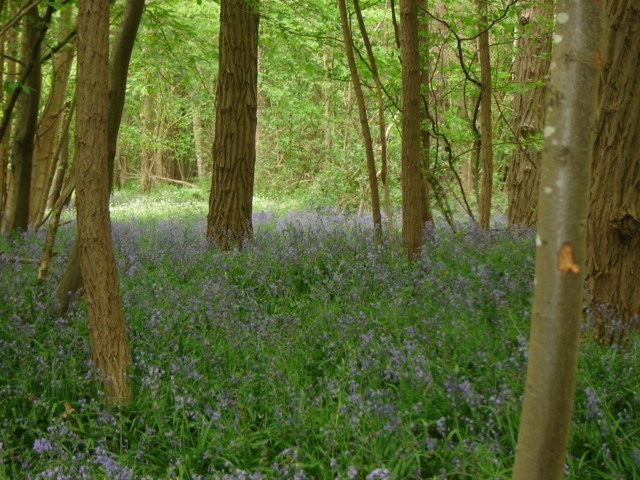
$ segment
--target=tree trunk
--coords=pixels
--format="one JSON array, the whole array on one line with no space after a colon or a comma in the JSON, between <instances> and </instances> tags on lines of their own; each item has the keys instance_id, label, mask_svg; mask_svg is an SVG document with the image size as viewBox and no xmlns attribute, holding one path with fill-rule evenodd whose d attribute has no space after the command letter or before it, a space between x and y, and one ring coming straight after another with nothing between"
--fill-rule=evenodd
<instances>
[{"instance_id":1,"label":"tree trunk","mask_svg":"<svg viewBox=\"0 0 640 480\"><path fill-rule=\"evenodd\" d=\"M533 309L525 392L513 476L513 480L558 480L564 478L564 468L573 407L582 314L586 244L586 224L588 209L588 191L597 104L597 92L600 63L600 2L577 2L573 0L559 0L552 68L547 98L548 115L546 120L540 188L540 210L538 224Z\"/></svg>"},{"instance_id":2,"label":"tree trunk","mask_svg":"<svg viewBox=\"0 0 640 480\"><path fill-rule=\"evenodd\" d=\"M381 241L382 237L380 203L374 152L373 149L373 143L364 96L355 59L352 36L345 0L338 0L338 4L340 11L342 30L346 54L349 66L351 79L354 89L365 150L369 184L371 192L371 201L374 230L374 234L377 241ZM370 65L374 70L374 78L377 78L375 67L375 61ZM354 0L354 10L359 11L357 0ZM366 33L363 23L359 28ZM365 46L368 41L368 37L366 37ZM372 50L368 47L368 51Z\"/></svg>"},{"instance_id":3,"label":"tree trunk","mask_svg":"<svg viewBox=\"0 0 640 480\"><path fill-rule=\"evenodd\" d=\"M596 336L601 343L624 342L630 330L640 327L640 296L638 289L640 266L640 159L638 155L640 147L640 64L638 49L640 42L640 6L633 0L607 0L607 9L602 82L600 88L600 106L596 134L588 227L588 281L591 297L591 306L595 316Z\"/></svg>"},{"instance_id":4,"label":"tree trunk","mask_svg":"<svg viewBox=\"0 0 640 480\"><path fill-rule=\"evenodd\" d=\"M150 193L153 179L152 177L154 165L156 149L154 143L155 132L153 120L153 97L151 91L147 91L145 94L143 108L141 113L142 125L144 132L144 142L141 154L140 177L140 184L143 193Z\"/></svg>"},{"instance_id":5,"label":"tree trunk","mask_svg":"<svg viewBox=\"0 0 640 480\"><path fill-rule=\"evenodd\" d=\"M196 172L198 178L204 178L206 171L206 166L207 162L203 128L199 102L195 100L195 94L191 96L192 116L192 123L194 142L194 146L196 158Z\"/></svg>"},{"instance_id":6,"label":"tree trunk","mask_svg":"<svg viewBox=\"0 0 640 480\"><path fill-rule=\"evenodd\" d=\"M61 140L60 130L63 122L68 85L68 81L75 54L73 44L70 43L53 56L53 76L49 98L38 127L33 157L33 167L31 176L30 225L38 225L43 218L56 162L55 153ZM65 8L61 13L58 41L63 41L68 35L72 27L71 14L73 8Z\"/></svg>"},{"instance_id":7,"label":"tree trunk","mask_svg":"<svg viewBox=\"0 0 640 480\"><path fill-rule=\"evenodd\" d=\"M5 205L6 199L7 175L8 162L9 140L11 134L11 125L8 125L8 134L0 142L0 234L4 231ZM1 76L0 80L4 84L8 84L12 81L15 74L15 62L10 58L4 58L7 51L6 47L14 42L13 36L14 34L10 33L0 38L0 58ZM5 94L4 89L0 89L0 103L4 105L5 99ZM10 54L8 57L16 58L18 56Z\"/></svg>"},{"instance_id":8,"label":"tree trunk","mask_svg":"<svg viewBox=\"0 0 640 480\"><path fill-rule=\"evenodd\" d=\"M109 211L108 123L109 107L109 0L79 0L78 27L77 117L76 136L77 193L78 245L82 275L86 294L93 365L99 372L105 384L109 403L118 404L132 400L131 384L128 375L130 360L128 341L117 278L116 267L112 244Z\"/></svg>"},{"instance_id":9,"label":"tree trunk","mask_svg":"<svg viewBox=\"0 0 640 480\"><path fill-rule=\"evenodd\" d=\"M429 185L431 136L428 126L428 107L430 83L429 52L429 28L430 26L429 17L426 13L427 9L427 0L419 0L419 25L420 30L419 37L420 64L421 72L421 84L420 88L421 94L421 129L420 133L421 143L421 154L420 163L424 187L422 192L424 205L424 211L423 224L427 222L433 222L433 218L431 206Z\"/></svg>"},{"instance_id":10,"label":"tree trunk","mask_svg":"<svg viewBox=\"0 0 640 480\"><path fill-rule=\"evenodd\" d=\"M493 181L493 150L492 127L492 90L489 37L487 14L487 0L478 0L478 9L481 16L479 24L481 31L478 37L478 52L481 72L480 89L480 161L482 166L481 175L481 188L479 202L479 225L487 231L490 227Z\"/></svg>"},{"instance_id":11,"label":"tree trunk","mask_svg":"<svg viewBox=\"0 0 640 480\"><path fill-rule=\"evenodd\" d=\"M549 19L553 17L554 11L553 0L533 2L519 14L520 36L518 43L518 53L515 63L515 82L522 89L527 88L524 92L515 94L514 101L513 129L516 137L516 147L513 151L508 172L507 189L509 197L507 215L509 223L520 226L532 226L536 223L541 153L535 142L541 136L545 117L545 106L546 80L549 71L552 30Z\"/></svg>"},{"instance_id":12,"label":"tree trunk","mask_svg":"<svg viewBox=\"0 0 640 480\"><path fill-rule=\"evenodd\" d=\"M108 173L110 192L112 189L117 139L126 93L126 86L130 59L144 6L144 0L127 0L122 20L116 37L109 67L109 103L108 126ZM76 239L56 292L60 307L60 314L64 315L67 311L70 299L82 288L82 277L77 249L78 245Z\"/></svg>"},{"instance_id":13,"label":"tree trunk","mask_svg":"<svg viewBox=\"0 0 640 480\"><path fill-rule=\"evenodd\" d=\"M257 12L257 2L242 0L222 0L220 16L219 58L218 79L216 93L215 137L213 149L213 169L206 237L210 241L214 241L224 249L230 248L234 245L241 247L243 242L252 234L252 207L256 152L258 46L259 16Z\"/></svg>"},{"instance_id":14,"label":"tree trunk","mask_svg":"<svg viewBox=\"0 0 640 480\"><path fill-rule=\"evenodd\" d=\"M141 19L145 6L145 0L127 0L110 57L109 74L109 119L108 130L109 152L109 179L110 191L113 191L113 183L118 134L123 112L126 95L128 72L132 53Z\"/></svg>"},{"instance_id":15,"label":"tree trunk","mask_svg":"<svg viewBox=\"0 0 640 480\"><path fill-rule=\"evenodd\" d=\"M421 77L419 43L418 0L400 0L400 28L402 71L402 135L401 158L402 208L402 235L403 245L409 257L413 258L418 255L422 246L425 214L424 189L423 175L420 167L421 149L421 129L420 125L421 113L421 102L420 91Z\"/></svg>"},{"instance_id":16,"label":"tree trunk","mask_svg":"<svg viewBox=\"0 0 640 480\"><path fill-rule=\"evenodd\" d=\"M33 151L38 118L41 89L40 49L39 28L40 19L37 6L29 10L25 18L22 42L22 58L29 58L31 62L31 69L25 80L20 101L20 106L16 123L16 136L12 151L12 167L9 171L9 185L6 204L6 231L27 230L29 224L30 192ZM25 68L29 67L28 63Z\"/></svg>"}]
</instances>

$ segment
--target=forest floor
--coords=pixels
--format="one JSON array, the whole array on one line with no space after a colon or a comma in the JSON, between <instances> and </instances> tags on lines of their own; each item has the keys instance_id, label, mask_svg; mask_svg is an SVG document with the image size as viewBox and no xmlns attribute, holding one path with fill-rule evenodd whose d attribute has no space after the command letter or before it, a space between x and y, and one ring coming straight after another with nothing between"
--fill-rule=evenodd
<instances>
[{"instance_id":1,"label":"forest floor","mask_svg":"<svg viewBox=\"0 0 640 480\"><path fill-rule=\"evenodd\" d=\"M374 244L370 218L326 209L305 209L259 199L254 218L255 235L242 251L222 252L205 244L206 193L172 188L148 198L118 192L112 200L113 236L133 362L134 402L118 408L106 408L91 367L85 304L80 300L65 318L57 317L53 292L69 251L75 226L71 221L61 229L50 276L42 285L35 284L36 265L23 259L40 258L43 232L0 239L0 439L0 479L167 479L510 479L525 377L534 263L533 232L502 227L486 232L462 222L457 235L439 223L428 231L423 255L412 264L406 261L397 242ZM597 347L585 321L572 432L566 470L569 479L640 479L640 339L634 335L625 347Z\"/></svg>"}]
</instances>

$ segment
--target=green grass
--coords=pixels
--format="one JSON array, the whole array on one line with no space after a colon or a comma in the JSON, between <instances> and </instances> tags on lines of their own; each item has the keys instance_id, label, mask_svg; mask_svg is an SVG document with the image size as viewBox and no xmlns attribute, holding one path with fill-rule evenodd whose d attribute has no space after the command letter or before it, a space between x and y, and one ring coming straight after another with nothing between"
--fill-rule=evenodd
<instances>
[{"instance_id":1,"label":"green grass","mask_svg":"<svg viewBox=\"0 0 640 480\"><path fill-rule=\"evenodd\" d=\"M125 190L112 197L114 243L133 360L134 402L119 408L106 408L91 368L85 306L80 301L65 319L57 317L52 293L72 239L73 223L62 228L51 275L44 285L34 285L35 265L0 259L0 319L0 478L173 478L456 479L507 479L511 474L525 372L533 264L533 234L501 227L488 233L466 225L454 236L441 224L427 238L423 255L414 263L406 262L397 244L374 245L368 218L321 209L306 210L295 201L257 199L254 239L241 251L222 252L205 245L206 189L166 187L144 198ZM567 465L569 479L640 479L638 341L634 335L626 348L602 349L593 343L585 326L573 427ZM38 257L42 235L31 233L1 240L7 257Z\"/></svg>"}]
</instances>

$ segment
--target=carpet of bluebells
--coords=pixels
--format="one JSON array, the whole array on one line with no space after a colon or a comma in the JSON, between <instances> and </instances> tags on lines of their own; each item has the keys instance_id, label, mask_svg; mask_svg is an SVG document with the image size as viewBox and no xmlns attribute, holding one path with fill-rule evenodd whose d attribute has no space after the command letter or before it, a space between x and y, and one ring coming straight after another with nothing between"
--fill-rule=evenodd
<instances>
[{"instance_id":1,"label":"carpet of bluebells","mask_svg":"<svg viewBox=\"0 0 640 480\"><path fill-rule=\"evenodd\" d=\"M511 474L523 390L534 265L533 232L499 227L488 233L465 223L455 235L444 224L429 227L422 256L409 264L396 243L375 244L369 218L327 210L257 211L254 219L255 235L240 251L223 252L205 245L204 201L196 198L177 206L161 205L159 218L116 198L113 209L123 208L128 214L114 215L113 236L133 362L134 402L117 408L107 407L91 366L85 305L79 300L64 319L56 314L53 291L63 268L76 226L71 220L61 229L49 278L41 285L34 281L42 244L42 232L0 239L0 451L0 479L507 479ZM574 419L566 470L570 479L640 479L640 342L633 336L625 347L598 348L585 325Z\"/></svg>"}]
</instances>

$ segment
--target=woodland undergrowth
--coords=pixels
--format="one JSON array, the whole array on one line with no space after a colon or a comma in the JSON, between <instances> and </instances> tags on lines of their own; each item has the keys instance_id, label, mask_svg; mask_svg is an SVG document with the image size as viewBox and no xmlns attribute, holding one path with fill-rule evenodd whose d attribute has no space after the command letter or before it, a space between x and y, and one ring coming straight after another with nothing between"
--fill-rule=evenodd
<instances>
[{"instance_id":1,"label":"woodland undergrowth","mask_svg":"<svg viewBox=\"0 0 640 480\"><path fill-rule=\"evenodd\" d=\"M32 232L0 240L0 462L0 479L57 479L503 479L510 478L523 391L534 264L533 232L498 226L488 233L462 221L458 235L437 222L427 230L423 255L413 263L405 261L397 241L375 244L369 217L322 208L308 209L259 198L254 218L255 236L239 251L223 252L204 244L206 198L187 189L170 189L159 195L144 198L117 193L112 202L114 243L133 362L134 402L118 408L107 408L91 368L85 305L80 300L64 319L56 315L53 291L64 266L76 226L71 220L61 229L50 276L43 285L35 285L36 265L25 260L39 257L44 234ZM569 479L640 479L640 371L637 335L623 348L598 348L586 324L581 352L574 418L566 471Z\"/></svg>"}]
</instances>

